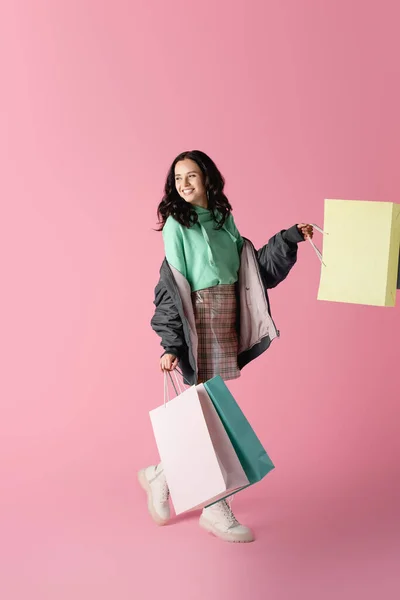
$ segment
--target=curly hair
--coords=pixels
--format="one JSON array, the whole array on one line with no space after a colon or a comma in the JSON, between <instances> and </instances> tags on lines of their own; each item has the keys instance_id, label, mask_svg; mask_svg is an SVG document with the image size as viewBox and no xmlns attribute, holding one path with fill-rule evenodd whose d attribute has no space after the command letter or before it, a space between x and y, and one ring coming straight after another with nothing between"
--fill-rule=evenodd
<instances>
[{"instance_id":1,"label":"curly hair","mask_svg":"<svg viewBox=\"0 0 400 600\"><path fill-rule=\"evenodd\" d=\"M190 159L196 163L202 172L208 200L208 207L211 211L218 230L222 227L226 220L231 213L232 208L224 192L225 180L216 165L211 158L201 151L197 150L183 152L177 156L173 162L168 172L164 190L164 195L158 207L157 213L160 227L157 231L162 231L168 217L171 216L177 220L182 226L191 227L198 221L198 216L194 208L179 195L175 185L175 167L177 163L186 159Z\"/></svg>"}]
</instances>

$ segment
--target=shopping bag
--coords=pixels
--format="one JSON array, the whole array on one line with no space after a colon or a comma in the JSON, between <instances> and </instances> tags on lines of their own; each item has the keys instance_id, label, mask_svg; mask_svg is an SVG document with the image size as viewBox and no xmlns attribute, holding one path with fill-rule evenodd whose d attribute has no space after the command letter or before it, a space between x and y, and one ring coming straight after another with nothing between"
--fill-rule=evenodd
<instances>
[{"instance_id":1,"label":"shopping bag","mask_svg":"<svg viewBox=\"0 0 400 600\"><path fill-rule=\"evenodd\" d=\"M399 264L400 236L400 204L384 202L338 200L325 200L325 212L323 254L323 262L318 297L321 300L379 306L395 307Z\"/></svg>"},{"instance_id":2,"label":"shopping bag","mask_svg":"<svg viewBox=\"0 0 400 600\"><path fill-rule=\"evenodd\" d=\"M248 480L227 433L203 385L193 386L180 393L169 401L167 384L165 375L164 404L149 412L155 438L176 514L182 513L191 509L200 508L213 503L248 485Z\"/></svg>"},{"instance_id":3,"label":"shopping bag","mask_svg":"<svg viewBox=\"0 0 400 600\"><path fill-rule=\"evenodd\" d=\"M275 467L257 436L226 385L220 376L216 376L204 384L205 387L222 422L245 473L249 481L250 485L260 481Z\"/></svg>"}]
</instances>

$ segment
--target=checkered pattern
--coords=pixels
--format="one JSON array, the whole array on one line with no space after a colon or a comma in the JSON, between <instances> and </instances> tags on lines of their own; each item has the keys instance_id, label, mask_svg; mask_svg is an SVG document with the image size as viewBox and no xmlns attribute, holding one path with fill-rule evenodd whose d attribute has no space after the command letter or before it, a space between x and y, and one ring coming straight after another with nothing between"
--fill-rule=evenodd
<instances>
[{"instance_id":1,"label":"checkered pattern","mask_svg":"<svg viewBox=\"0 0 400 600\"><path fill-rule=\"evenodd\" d=\"M220 285L194 292L192 298L196 322L196 328L198 336L198 382L204 382L219 374L224 381L237 378L241 375L237 364L238 344L238 339L236 327L237 313L237 303L234 283L230 285Z\"/></svg>"}]
</instances>

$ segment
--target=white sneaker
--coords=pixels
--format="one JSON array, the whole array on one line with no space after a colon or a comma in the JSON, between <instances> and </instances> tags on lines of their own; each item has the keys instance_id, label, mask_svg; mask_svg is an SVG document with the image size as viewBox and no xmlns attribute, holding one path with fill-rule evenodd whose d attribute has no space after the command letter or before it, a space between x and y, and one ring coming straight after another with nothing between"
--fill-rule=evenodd
<instances>
[{"instance_id":1,"label":"white sneaker","mask_svg":"<svg viewBox=\"0 0 400 600\"><path fill-rule=\"evenodd\" d=\"M165 525L170 520L169 491L165 476L161 464L156 466L151 466L138 472L138 479L140 484L147 494L148 508L150 514L155 523L161 526Z\"/></svg>"},{"instance_id":2,"label":"white sneaker","mask_svg":"<svg viewBox=\"0 0 400 600\"><path fill-rule=\"evenodd\" d=\"M250 528L244 526L239 523L233 513L226 500L221 501L204 509L200 518L200 526L210 533L211 533L225 541L246 543L254 541L254 535Z\"/></svg>"}]
</instances>

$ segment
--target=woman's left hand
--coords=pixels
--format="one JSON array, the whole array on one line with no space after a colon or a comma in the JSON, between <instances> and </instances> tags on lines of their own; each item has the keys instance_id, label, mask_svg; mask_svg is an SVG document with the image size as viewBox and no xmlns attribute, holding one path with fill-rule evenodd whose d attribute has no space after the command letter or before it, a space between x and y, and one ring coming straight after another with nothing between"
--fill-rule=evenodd
<instances>
[{"instance_id":1,"label":"woman's left hand","mask_svg":"<svg viewBox=\"0 0 400 600\"><path fill-rule=\"evenodd\" d=\"M304 238L304 240L311 239L313 238L314 231L312 225L302 223L297 225L298 228L301 232Z\"/></svg>"}]
</instances>

